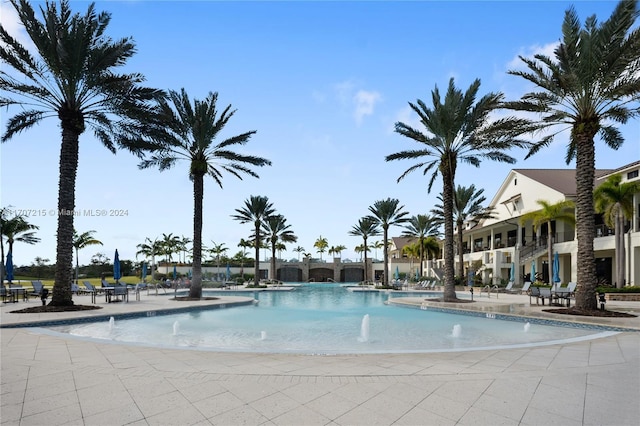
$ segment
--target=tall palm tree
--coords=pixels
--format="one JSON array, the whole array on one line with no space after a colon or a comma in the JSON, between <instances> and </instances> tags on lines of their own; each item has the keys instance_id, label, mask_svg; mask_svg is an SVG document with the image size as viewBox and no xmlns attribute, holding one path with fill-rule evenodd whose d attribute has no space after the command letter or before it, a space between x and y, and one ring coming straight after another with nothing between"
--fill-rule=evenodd
<instances>
[{"instance_id":1,"label":"tall palm tree","mask_svg":"<svg viewBox=\"0 0 640 426\"><path fill-rule=\"evenodd\" d=\"M405 229L401 235L403 237L407 237L413 239L417 239L418 246L420 251L419 254L420 264L419 268L420 276L424 276L423 265L425 258L425 239L431 236L436 236L440 235L439 229L440 225L434 216L420 214L411 217L404 226Z\"/></svg>"},{"instance_id":2,"label":"tall palm tree","mask_svg":"<svg viewBox=\"0 0 640 426\"><path fill-rule=\"evenodd\" d=\"M416 104L409 103L410 107L418 115L426 133L399 121L395 126L396 132L421 144L420 149L403 151L386 156L386 161L419 159L418 163L406 170L398 179L399 182L408 174L416 170L422 170L424 174L432 172L428 187L429 193L437 176L442 174L443 188L442 193L444 216L444 239L445 285L443 297L445 301L455 301L454 259L453 218L455 176L458 162L464 162L478 167L482 158L514 164L515 159L504 152L515 146L527 146L526 142L514 138L515 129L524 132L527 127L519 120L509 117L489 123L489 114L501 105L503 97L502 93L490 93L475 101L480 85L480 80L475 80L465 92L457 89L451 78L443 103L438 86L432 91L432 109L421 100L417 100Z\"/></svg>"},{"instance_id":3,"label":"tall palm tree","mask_svg":"<svg viewBox=\"0 0 640 426\"><path fill-rule=\"evenodd\" d=\"M321 236L315 241L314 246L320 254L320 260L322 260L322 256L329 246L327 239Z\"/></svg>"},{"instance_id":4,"label":"tall palm tree","mask_svg":"<svg viewBox=\"0 0 640 426\"><path fill-rule=\"evenodd\" d=\"M288 243L297 242L297 237L291 229L291 225L286 223L286 218L282 215L278 214L269 216L262 224L262 228L266 238L270 244L272 256L271 257L271 278L275 280L277 279L276 262L276 253L278 242Z\"/></svg>"},{"instance_id":5,"label":"tall palm tree","mask_svg":"<svg viewBox=\"0 0 640 426\"><path fill-rule=\"evenodd\" d=\"M79 157L79 138L88 127L93 129L94 136L110 151L115 152L117 146L126 145L128 149L137 153L141 146L126 144L126 136L132 133L142 134L146 131L145 121L153 115L153 100L163 95L161 91L140 86L144 79L140 73L120 74L116 73L136 51L135 44L131 38L120 38L115 41L105 34L112 15L105 12L97 13L93 3L89 5L85 14L73 14L68 0L47 1L41 11L41 21L37 18L34 9L27 0L10 0L28 36L35 46L35 55L7 32L5 26L0 26L0 55L3 65L0 71L0 107L19 106L18 113L9 119L1 142L6 142L15 135L36 125L46 118L55 118L59 120L62 136L59 164L56 264L55 279L50 306L73 306L71 289L73 262L73 242L76 175Z\"/></svg>"},{"instance_id":6,"label":"tall palm tree","mask_svg":"<svg viewBox=\"0 0 640 426\"><path fill-rule=\"evenodd\" d=\"M36 237L35 232L39 227L28 222L24 216L20 215L16 215L9 217L11 211L7 208L0 209L0 254L2 267L0 279L4 280L5 272L5 263L4 265L5 256L4 243L5 237L8 245L8 252L14 256L13 246L14 242L21 242L32 245L39 242L40 238ZM0 283L5 282L0 280Z\"/></svg>"},{"instance_id":7,"label":"tall palm tree","mask_svg":"<svg viewBox=\"0 0 640 426\"><path fill-rule=\"evenodd\" d=\"M374 205L369 207L369 210L372 214L371 218L376 221L381 227L383 231L383 241L388 242L388 230L391 225L400 225L409 221L408 212L402 210L404 206L399 205L399 199L386 198L388 199L375 201ZM389 270L388 247L385 245L383 256L384 268L384 272L382 284L384 286L388 285L389 279Z\"/></svg>"},{"instance_id":8,"label":"tall palm tree","mask_svg":"<svg viewBox=\"0 0 640 426\"><path fill-rule=\"evenodd\" d=\"M615 232L616 280L616 287L621 288L625 286L626 266L625 262L626 254L624 239L624 228L625 220L630 220L633 218L634 204L634 195L640 191L640 182L634 181L622 183L622 177L619 173L611 176L594 190L595 210L604 214L605 223L610 227L614 228Z\"/></svg>"},{"instance_id":9,"label":"tall palm tree","mask_svg":"<svg viewBox=\"0 0 640 426\"><path fill-rule=\"evenodd\" d=\"M238 220L241 224L250 223L254 226L252 238L254 242L255 254L254 279L254 285L258 287L259 281L259 251L262 239L261 231L262 223L275 212L273 205L266 196L252 196L246 201L243 208L234 210L238 213L230 216L235 220Z\"/></svg>"},{"instance_id":10,"label":"tall palm tree","mask_svg":"<svg viewBox=\"0 0 640 426\"><path fill-rule=\"evenodd\" d=\"M256 131L250 131L225 139L218 143L213 143L235 113L230 104L220 112L217 108L218 93L209 93L205 100L194 99L192 103L184 88L180 92L169 90L169 99L160 102L159 112L160 121L156 123L157 134L152 138L156 141L147 158L140 163L140 168L157 167L162 171L171 168L180 160L188 161L189 168L189 177L193 183L194 205L193 228L193 276L190 288L190 297L200 298L202 294L202 241L204 182L204 177L208 175L222 188L223 171L240 179L245 175L259 177L249 166L261 167L272 163L268 160L257 156L240 154L232 149L246 144Z\"/></svg>"},{"instance_id":11,"label":"tall palm tree","mask_svg":"<svg viewBox=\"0 0 640 426\"><path fill-rule=\"evenodd\" d=\"M79 250L86 247L93 245L103 245L103 243L92 236L97 231L93 230L87 231L79 234L74 229L73 246L75 250L76 263L75 274L75 278L76 286L78 283L79 261Z\"/></svg>"},{"instance_id":12,"label":"tall palm tree","mask_svg":"<svg viewBox=\"0 0 640 426\"><path fill-rule=\"evenodd\" d=\"M552 230L552 221L563 221L573 225L577 222L574 212L575 205L573 201L568 200L562 201L552 204L544 200L535 201L541 206L541 209L526 213L520 216L520 222L523 226L528 220L532 222L534 229L538 229L543 224L547 224L547 245L548 267L549 280L551 281L553 276L553 264L552 260L553 254L553 244L554 238Z\"/></svg>"},{"instance_id":13,"label":"tall palm tree","mask_svg":"<svg viewBox=\"0 0 640 426\"><path fill-rule=\"evenodd\" d=\"M212 240L213 247L208 250L211 255L213 256L216 261L217 269L217 279L220 280L220 262L221 256L229 250L229 248L225 247L225 243L221 243L219 244Z\"/></svg>"},{"instance_id":14,"label":"tall palm tree","mask_svg":"<svg viewBox=\"0 0 640 426\"><path fill-rule=\"evenodd\" d=\"M306 250L303 247L299 246L297 246L293 251L298 253L298 263L300 260L300 253L302 253Z\"/></svg>"},{"instance_id":15,"label":"tall palm tree","mask_svg":"<svg viewBox=\"0 0 640 426\"><path fill-rule=\"evenodd\" d=\"M349 235L362 237L363 243L361 249L364 254L364 281L368 282L368 274L367 253L369 250L367 243L368 238L374 236L380 236L379 222L369 216L358 219L358 224L353 226L349 233ZM356 248L356 252L358 252L358 248Z\"/></svg>"},{"instance_id":16,"label":"tall palm tree","mask_svg":"<svg viewBox=\"0 0 640 426\"><path fill-rule=\"evenodd\" d=\"M483 195L484 189L476 190L475 185L467 187L458 185L454 194L454 208L453 212L457 230L457 242L459 259L458 270L458 278L463 279L465 275L464 266L463 238L464 230L464 223L470 219L478 220L495 218L494 207L482 207L487 198ZM441 204L436 204L431 211L437 219L439 223L443 223L444 217L442 202L442 196L437 196Z\"/></svg>"},{"instance_id":17,"label":"tall palm tree","mask_svg":"<svg viewBox=\"0 0 640 426\"><path fill-rule=\"evenodd\" d=\"M595 151L594 138L598 135L610 148L617 149L625 141L614 123L624 123L640 114L640 109L637 103L640 99L640 74L637 69L640 58L640 33L637 29L637 20L639 13L637 0L624 0L619 2L609 19L603 22L598 22L595 15L587 18L583 28L573 6L566 11L562 27L562 39L552 57L539 54L532 59L520 57L528 69L524 71L509 71L511 75L519 76L536 86L536 90L525 94L520 100L505 103L505 107L518 111L532 112L539 115L539 119L532 121L538 134L545 130L550 131L531 146L527 158L550 145L556 135L565 130L569 130L569 141L565 158L567 164L575 158L576 164L577 278L576 307L585 310L598 309L595 294L597 283L596 265L593 244L595 236L594 202L593 197L595 170Z\"/></svg>"}]
</instances>

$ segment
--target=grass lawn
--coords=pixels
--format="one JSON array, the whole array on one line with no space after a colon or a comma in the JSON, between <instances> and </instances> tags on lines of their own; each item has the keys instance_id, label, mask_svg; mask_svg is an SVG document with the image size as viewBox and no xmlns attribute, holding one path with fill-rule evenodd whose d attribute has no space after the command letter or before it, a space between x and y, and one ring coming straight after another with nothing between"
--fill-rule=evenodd
<instances>
[{"instance_id":1,"label":"grass lawn","mask_svg":"<svg viewBox=\"0 0 640 426\"><path fill-rule=\"evenodd\" d=\"M16 276L12 282L15 284L20 284L24 287L31 288L31 280L38 280L42 281L44 288L51 290L54 284L54 279L48 280L41 279L34 277ZM136 276L126 276L118 280L122 283L127 284L134 285L140 282L140 278ZM97 287L101 287L101 278L80 278L79 283L80 287L83 288L82 281L89 281L93 285ZM112 277L108 277L107 280L110 284L114 282Z\"/></svg>"}]
</instances>

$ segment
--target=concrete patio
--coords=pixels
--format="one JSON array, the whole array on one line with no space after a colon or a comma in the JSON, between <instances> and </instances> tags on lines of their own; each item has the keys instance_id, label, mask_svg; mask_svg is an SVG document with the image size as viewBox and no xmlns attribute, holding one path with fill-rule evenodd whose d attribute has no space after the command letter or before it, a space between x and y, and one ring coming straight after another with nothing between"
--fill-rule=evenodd
<instances>
[{"instance_id":1,"label":"concrete patio","mask_svg":"<svg viewBox=\"0 0 640 426\"><path fill-rule=\"evenodd\" d=\"M637 425L640 417L640 332L640 319L607 319L606 325L624 327L630 330L606 338L558 345L513 349L441 353L327 356L239 353L154 348L67 338L45 334L33 328L19 327L21 323L89 315L114 316L129 312L171 309L177 302L144 293L139 302L132 298L129 303L98 303L103 309L71 313L39 314L13 314L9 312L38 302L3 304L0 308L2 325L1 334L1 424L12 425L402 425ZM520 305L517 315L551 318L556 316L542 312L542 306L529 306L529 296L501 294L499 298L481 300L474 308L484 310L504 304ZM637 312L638 302L610 302L606 308ZM77 296L76 304L91 304L87 296ZM229 303L232 299L219 301L179 303ZM425 299L416 297L412 303L421 303Z\"/></svg>"}]
</instances>

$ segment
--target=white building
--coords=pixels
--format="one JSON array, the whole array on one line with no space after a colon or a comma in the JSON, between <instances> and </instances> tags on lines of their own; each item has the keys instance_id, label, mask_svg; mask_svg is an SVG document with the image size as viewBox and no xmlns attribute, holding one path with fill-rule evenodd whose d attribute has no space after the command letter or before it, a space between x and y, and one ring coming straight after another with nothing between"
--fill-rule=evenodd
<instances>
[{"instance_id":1,"label":"white building","mask_svg":"<svg viewBox=\"0 0 640 426\"><path fill-rule=\"evenodd\" d=\"M523 214L541 209L536 200L543 200L552 204L565 200L576 200L575 170L543 169L512 169L489 204L494 210L495 218L466 223L463 230L465 271L472 270L484 284L499 284L509 280L513 263L515 270L515 281L518 286L529 276L533 264L537 273L543 273L544 281L548 281L546 224L534 230L531 222L520 225L520 218ZM558 252L560 263L559 273L562 283L577 280L577 245L574 226L561 222L550 224L553 241L553 253ZM626 285L640 285L640 192L634 196L634 211L632 219L626 226ZM606 227L601 216L596 214L596 227L597 235L594 245L598 277L612 284L615 277L615 256L613 230ZM622 174L622 182L639 181L640 160L614 170L596 170L595 187L614 174ZM436 261L437 267L442 268L444 260ZM455 260L458 271L458 255Z\"/></svg>"}]
</instances>

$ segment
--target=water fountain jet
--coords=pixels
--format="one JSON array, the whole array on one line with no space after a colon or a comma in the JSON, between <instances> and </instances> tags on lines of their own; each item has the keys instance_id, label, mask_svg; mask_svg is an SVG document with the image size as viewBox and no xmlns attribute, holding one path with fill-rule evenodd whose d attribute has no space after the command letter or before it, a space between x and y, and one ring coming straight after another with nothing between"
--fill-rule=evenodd
<instances>
[{"instance_id":1,"label":"water fountain jet","mask_svg":"<svg viewBox=\"0 0 640 426\"><path fill-rule=\"evenodd\" d=\"M367 342L369 341L370 329L370 319L369 314L365 314L362 320L361 325L361 331L360 336L358 340L361 342Z\"/></svg>"}]
</instances>

